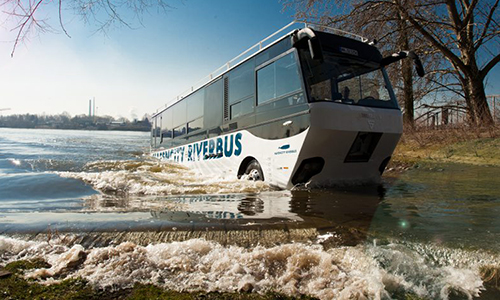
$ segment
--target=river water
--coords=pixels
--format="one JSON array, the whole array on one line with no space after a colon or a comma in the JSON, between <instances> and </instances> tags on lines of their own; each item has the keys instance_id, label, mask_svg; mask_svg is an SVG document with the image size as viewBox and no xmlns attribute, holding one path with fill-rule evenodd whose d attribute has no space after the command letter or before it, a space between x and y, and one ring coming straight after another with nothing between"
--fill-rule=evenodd
<instances>
[{"instance_id":1,"label":"river water","mask_svg":"<svg viewBox=\"0 0 500 300\"><path fill-rule=\"evenodd\" d=\"M138 282L154 284L176 290L199 291L227 291L250 290L257 292L274 291L294 296L304 294L324 299L397 299L409 295L432 299L500 299L500 292L485 278L500 268L500 168L454 164L421 165L402 174L385 176L380 186L335 188L318 190L299 188L290 191L274 189L264 183L203 177L181 166L159 162L144 155L149 149L149 133L128 132L9 129L0 128L0 265L19 259L43 258L53 267L29 271L25 276L47 283L73 277L83 277L99 288L127 288Z\"/></svg>"}]
</instances>

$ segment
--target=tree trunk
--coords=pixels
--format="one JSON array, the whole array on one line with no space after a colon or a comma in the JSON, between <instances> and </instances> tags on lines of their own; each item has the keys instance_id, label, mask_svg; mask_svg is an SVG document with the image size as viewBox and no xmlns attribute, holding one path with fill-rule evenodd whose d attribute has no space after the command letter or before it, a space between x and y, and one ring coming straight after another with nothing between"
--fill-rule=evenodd
<instances>
[{"instance_id":1,"label":"tree trunk","mask_svg":"<svg viewBox=\"0 0 500 300\"><path fill-rule=\"evenodd\" d=\"M472 124L479 126L489 126L493 125L493 119L487 103L483 78L477 65L476 54L473 47L473 43L470 41L461 45L461 57L465 64L462 71L463 75L461 82L467 102L469 110L469 118Z\"/></svg>"},{"instance_id":2,"label":"tree trunk","mask_svg":"<svg viewBox=\"0 0 500 300\"><path fill-rule=\"evenodd\" d=\"M404 107L405 110L403 119L404 125L409 126L412 128L414 127L414 102L413 85L412 62L411 60L407 59L402 62L403 91Z\"/></svg>"},{"instance_id":3,"label":"tree trunk","mask_svg":"<svg viewBox=\"0 0 500 300\"><path fill-rule=\"evenodd\" d=\"M412 62L409 58L402 61L401 69L401 73L403 81L403 96L404 110L403 121L405 126L414 127L414 102L413 83ZM409 39L407 29L406 22L402 16L400 16L399 29L399 45L401 50L410 50Z\"/></svg>"},{"instance_id":4,"label":"tree trunk","mask_svg":"<svg viewBox=\"0 0 500 300\"><path fill-rule=\"evenodd\" d=\"M468 80L468 85L469 97L474 114L473 119L476 125L481 126L489 126L493 125L493 120L487 101L484 86L483 79L478 76L474 76Z\"/></svg>"}]
</instances>

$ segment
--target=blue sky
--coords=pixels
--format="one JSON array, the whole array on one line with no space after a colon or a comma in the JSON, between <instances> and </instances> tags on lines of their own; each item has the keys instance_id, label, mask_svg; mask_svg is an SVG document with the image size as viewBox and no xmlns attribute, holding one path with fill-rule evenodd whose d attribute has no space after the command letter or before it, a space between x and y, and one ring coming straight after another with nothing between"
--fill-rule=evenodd
<instances>
[{"instance_id":1,"label":"blue sky","mask_svg":"<svg viewBox=\"0 0 500 300\"><path fill-rule=\"evenodd\" d=\"M13 58L9 57L13 46L9 23L0 22L0 108L12 108L6 114L42 113L57 114L66 111L72 115L88 113L88 99L96 98L97 114L128 117L141 117L147 113L151 113L187 89L194 83L260 40L292 21L292 10L284 11L280 1L262 0L244 0L240 1L222 0L171 0L173 8L164 13L151 12L143 16L142 25L137 22L132 22L133 29L122 27L112 29L105 35L95 32L95 25L87 25L70 11L64 12L64 22L71 39L61 33L45 33L35 36L18 47ZM500 75L500 69L497 65L494 74L489 76L487 94L500 94L500 88L497 79ZM43 11L55 29L59 29L57 22L57 6L45 6ZM133 15L124 15L127 20L133 20Z\"/></svg>"},{"instance_id":2,"label":"blue sky","mask_svg":"<svg viewBox=\"0 0 500 300\"><path fill-rule=\"evenodd\" d=\"M173 0L173 8L164 13L152 12L143 16L143 24L133 23L134 29L122 27L112 29L105 35L95 32L95 26L86 25L69 11L64 14L64 21L71 39L63 34L44 33L19 46L11 59L10 54L13 44L2 37L9 36L6 28L0 28L0 79L3 84L0 90L0 108L12 108L7 114L36 113L57 114L67 110L71 115L88 113L88 99L96 97L97 114L129 117L136 116L141 117L146 113L151 113L199 80L260 40L292 21L292 11L283 13L282 5L277 1L262 0L244 1L219 0L215 1L189 0L183 1ZM51 14L53 27L57 29L57 15ZM43 8L54 12L54 7Z\"/></svg>"}]
</instances>

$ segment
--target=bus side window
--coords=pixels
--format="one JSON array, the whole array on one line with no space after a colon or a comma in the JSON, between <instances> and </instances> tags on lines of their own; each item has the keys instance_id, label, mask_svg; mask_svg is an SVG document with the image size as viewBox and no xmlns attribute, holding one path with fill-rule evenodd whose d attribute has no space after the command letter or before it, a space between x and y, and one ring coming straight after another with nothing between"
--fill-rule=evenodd
<instances>
[{"instance_id":1,"label":"bus side window","mask_svg":"<svg viewBox=\"0 0 500 300\"><path fill-rule=\"evenodd\" d=\"M254 102L255 80L254 71L255 67L253 58L228 73L228 97L229 113L230 119L232 119L254 112Z\"/></svg>"},{"instance_id":2,"label":"bus side window","mask_svg":"<svg viewBox=\"0 0 500 300\"><path fill-rule=\"evenodd\" d=\"M190 121L188 124L187 130L189 134L190 133L199 130L203 128L203 117L201 117L195 120Z\"/></svg>"},{"instance_id":3,"label":"bus side window","mask_svg":"<svg viewBox=\"0 0 500 300\"><path fill-rule=\"evenodd\" d=\"M173 123L172 126L174 127L173 132L173 138L175 138L181 135L186 134L186 126L187 122L186 105L187 101L181 100L181 101L173 105L172 108L173 109L172 114Z\"/></svg>"},{"instance_id":4,"label":"bus side window","mask_svg":"<svg viewBox=\"0 0 500 300\"><path fill-rule=\"evenodd\" d=\"M151 129L151 147L156 148L157 144L156 140L157 132L157 117L154 117L153 120L153 125Z\"/></svg>"},{"instance_id":5,"label":"bus side window","mask_svg":"<svg viewBox=\"0 0 500 300\"><path fill-rule=\"evenodd\" d=\"M233 70L230 71L228 75L229 80L228 85L229 83L228 97L229 95L229 104L232 104L249 96L253 95L254 91L254 60L252 59L244 63Z\"/></svg>"},{"instance_id":6,"label":"bus side window","mask_svg":"<svg viewBox=\"0 0 500 300\"><path fill-rule=\"evenodd\" d=\"M162 121L163 117L161 116L164 114L160 115L160 126L159 125L160 129L160 139L159 144L162 144L163 142L163 134L161 130L164 128L160 128L162 127Z\"/></svg>"},{"instance_id":7,"label":"bus side window","mask_svg":"<svg viewBox=\"0 0 500 300\"><path fill-rule=\"evenodd\" d=\"M212 128L217 127L222 125L223 115L223 81L224 80L220 79L205 88L204 103L204 109L203 128L211 130Z\"/></svg>"},{"instance_id":8,"label":"bus side window","mask_svg":"<svg viewBox=\"0 0 500 300\"><path fill-rule=\"evenodd\" d=\"M257 70L257 99L258 105L295 93L301 90L301 84L298 66L296 62L296 57L294 52L290 52L277 60Z\"/></svg>"},{"instance_id":9,"label":"bus side window","mask_svg":"<svg viewBox=\"0 0 500 300\"><path fill-rule=\"evenodd\" d=\"M233 119L247 114L253 112L254 105L254 101L252 97L236 103L230 106L230 119Z\"/></svg>"},{"instance_id":10,"label":"bus side window","mask_svg":"<svg viewBox=\"0 0 500 300\"><path fill-rule=\"evenodd\" d=\"M187 101L187 121L193 126L187 125L192 129L188 131L193 131L197 129L201 129L203 120L201 120L201 126L199 120L203 115L204 111L203 106L204 108L204 99L205 89L203 88L190 95L182 101Z\"/></svg>"},{"instance_id":11,"label":"bus side window","mask_svg":"<svg viewBox=\"0 0 500 300\"><path fill-rule=\"evenodd\" d=\"M160 144L165 144L169 142L169 141L172 137L172 121L173 123L172 114L172 108L168 108L161 114L160 121L161 133Z\"/></svg>"},{"instance_id":12,"label":"bus side window","mask_svg":"<svg viewBox=\"0 0 500 300\"><path fill-rule=\"evenodd\" d=\"M186 134L186 125L184 124L182 125L177 127L173 129L173 137L176 138L185 134Z\"/></svg>"}]
</instances>

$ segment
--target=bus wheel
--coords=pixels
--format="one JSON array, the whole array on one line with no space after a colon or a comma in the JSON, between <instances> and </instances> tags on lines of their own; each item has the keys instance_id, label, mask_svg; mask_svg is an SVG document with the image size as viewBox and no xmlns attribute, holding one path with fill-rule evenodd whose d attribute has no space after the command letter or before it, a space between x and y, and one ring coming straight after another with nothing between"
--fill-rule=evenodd
<instances>
[{"instance_id":1,"label":"bus wheel","mask_svg":"<svg viewBox=\"0 0 500 300\"><path fill-rule=\"evenodd\" d=\"M247 166L247 167L244 173L247 177L248 180L259 181L263 181L264 179L263 172L260 165L256 160L252 160Z\"/></svg>"}]
</instances>

